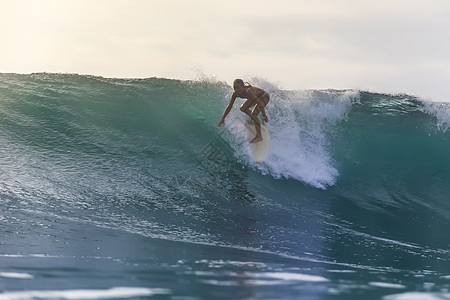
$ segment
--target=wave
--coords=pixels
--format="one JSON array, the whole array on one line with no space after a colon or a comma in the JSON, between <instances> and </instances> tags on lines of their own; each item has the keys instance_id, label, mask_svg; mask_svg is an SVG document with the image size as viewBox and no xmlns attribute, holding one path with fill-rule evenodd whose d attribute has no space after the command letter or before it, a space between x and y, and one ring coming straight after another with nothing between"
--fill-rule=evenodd
<instances>
[{"instance_id":1,"label":"wave","mask_svg":"<svg viewBox=\"0 0 450 300\"><path fill-rule=\"evenodd\" d=\"M450 164L449 104L429 102L410 95L392 95L354 90L284 90L262 80L254 79L250 82L268 91L272 97L267 108L272 147L266 161L256 164L250 157L247 132L243 130L246 118L235 105L223 128L216 127L231 96L231 86L213 80L183 81L158 78L136 79L118 79L70 74L0 74L0 200L3 205L0 220L6 224L5 234L10 242L6 244L5 258L68 258L61 261L75 261L71 249L82 251L79 247L62 247L61 240L75 246L85 244L86 240L103 240L107 260L115 260L113 253L123 253L117 241L140 244L134 237L145 240L140 256L148 270L148 244L154 247L159 268L177 261L190 271L195 271L206 284L216 285L247 281L262 285L287 282L345 282L358 285L366 278L368 288L416 288L420 285L416 280L438 283L436 289L445 287L447 243L442 237L448 235ZM172 290L119 288L88 290L78 290L78 286L68 285L62 290L4 292L0 298L66 297L70 294L92 293L98 297L141 296L171 293ZM32 281L41 278L34 269L20 269L6 266L0 276L12 281ZM201 275L205 267L215 269L225 263L224 280ZM235 272L246 261L257 268L247 275ZM37 234L45 241L45 248L35 247ZM407 293L385 297L408 297ZM176 265L173 274L181 275ZM87 256L78 257L86 263ZM260 271L261 264L269 265ZM69 250L69 256L60 255Z\"/></svg>"},{"instance_id":2,"label":"wave","mask_svg":"<svg viewBox=\"0 0 450 300\"><path fill-rule=\"evenodd\" d=\"M1 103L0 108L3 131L2 138L10 140L9 146L19 145L61 154L78 150L89 156L99 152L110 152L127 157L131 154L155 160L177 161L184 153L199 154L205 144L222 134L233 151L232 155L238 162L277 178L291 178L321 189L332 186L343 179L354 176L361 171L373 174L368 168L362 170L357 166L368 165L381 172L381 165L403 162L401 168L414 168L431 159L436 163L447 165L449 161L444 150L448 145L447 129L450 123L450 106L445 103L426 102L408 95L389 95L350 90L346 91L325 90L293 91L281 90L266 81L254 79L255 84L267 90L272 96L267 109L271 121L267 124L271 137L271 148L267 159L261 164L254 164L251 158L244 125L247 118L237 108L233 109L226 122L225 132L221 132L216 125L230 97L230 87L222 82L203 81L197 82L153 78L145 79L115 79L69 74L51 74L41 73L29 75L2 74L0 78ZM379 160L377 166L371 166L375 160ZM421 171L435 172L436 168ZM140 146L132 145L139 140Z\"/></svg>"},{"instance_id":3,"label":"wave","mask_svg":"<svg viewBox=\"0 0 450 300\"><path fill-rule=\"evenodd\" d=\"M231 89L226 83L211 81L182 81L156 78L140 79L116 79L70 74L51 74L42 73L28 75L0 74L0 113L3 177L3 185L13 184L12 178L23 177L21 191L26 186L36 191L35 178L29 178L29 173L46 171L47 186L58 186L52 189L57 196L69 178L79 186L89 186L91 181L100 182L95 192L104 195L113 194L118 190L132 190L134 194L148 197L149 193L155 197L164 192L183 194L170 189L174 173L185 181L199 176L197 170L206 167L222 176L222 183L233 180L230 173L220 173L220 155L210 155L213 149L233 163L222 169L235 171L243 167L276 179L284 178L297 181L305 185L324 190L328 189L350 199L370 196L374 199L383 198L383 203L397 206L405 195L421 205L427 205L422 199L424 194L435 193L440 202L449 191L446 184L450 179L450 159L446 152L450 145L448 129L450 117L449 104L429 102L407 95L390 95L351 90L342 91L330 90L287 91L261 80L254 79L252 83L267 90L271 96L267 109L270 120L267 126L271 135L271 148L266 160L256 165L251 158L245 125L246 118L237 107L233 109L226 121L225 129L216 127L231 94ZM193 197L197 197L203 188L197 186L186 191ZM207 149L219 136L221 145ZM16 168L27 171L17 174ZM83 172L84 176L74 176L79 172ZM127 178L135 178L131 184Z\"/></svg>"}]
</instances>

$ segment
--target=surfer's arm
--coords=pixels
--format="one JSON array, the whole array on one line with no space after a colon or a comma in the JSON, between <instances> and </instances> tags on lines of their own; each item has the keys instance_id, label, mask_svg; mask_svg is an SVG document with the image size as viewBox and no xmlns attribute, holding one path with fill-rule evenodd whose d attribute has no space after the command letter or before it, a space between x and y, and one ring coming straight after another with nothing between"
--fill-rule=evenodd
<instances>
[{"instance_id":1,"label":"surfer's arm","mask_svg":"<svg viewBox=\"0 0 450 300\"><path fill-rule=\"evenodd\" d=\"M234 92L233 93L229 103L226 108L222 118L218 125L220 127L224 122L226 117L229 113L230 112L233 105L237 97L236 96Z\"/></svg>"}]
</instances>

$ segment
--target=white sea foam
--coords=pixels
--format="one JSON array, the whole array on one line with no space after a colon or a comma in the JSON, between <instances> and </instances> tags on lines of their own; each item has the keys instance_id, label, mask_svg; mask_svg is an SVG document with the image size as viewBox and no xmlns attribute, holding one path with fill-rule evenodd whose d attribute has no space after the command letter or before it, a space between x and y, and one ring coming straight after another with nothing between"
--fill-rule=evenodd
<instances>
[{"instance_id":1,"label":"white sea foam","mask_svg":"<svg viewBox=\"0 0 450 300\"><path fill-rule=\"evenodd\" d=\"M270 92L271 100L267 107L267 114L269 118L267 125L271 138L271 147L268 155L263 163L253 163L250 154L247 132L245 125L247 117L238 110L232 110L227 127L232 136L235 152L237 157L246 161L265 174L269 174L276 178L291 178L302 181L315 187L323 189L334 184L339 173L334 165L330 149L329 133L335 125L346 118L353 102L359 100L359 93L355 91L284 91L276 89L273 85L264 86L264 82L258 85Z\"/></svg>"},{"instance_id":2,"label":"white sea foam","mask_svg":"<svg viewBox=\"0 0 450 300\"><path fill-rule=\"evenodd\" d=\"M303 274L299 273L281 272L267 272L263 273L255 273L251 275L258 278L270 278L283 280L290 281L298 281L319 282L325 282L330 281L324 277L315 275Z\"/></svg>"},{"instance_id":3,"label":"white sea foam","mask_svg":"<svg viewBox=\"0 0 450 300\"><path fill-rule=\"evenodd\" d=\"M282 285L291 284L296 281L307 282L328 282L329 280L321 276L297 273L283 272L265 272L261 273L249 272L244 272L242 273L227 273L228 276L233 276L239 278L237 280L231 279L224 280L212 279L206 279L201 281L207 284L223 286L239 286L243 284L256 286L259 285Z\"/></svg>"},{"instance_id":4,"label":"white sea foam","mask_svg":"<svg viewBox=\"0 0 450 300\"><path fill-rule=\"evenodd\" d=\"M388 288L401 289L405 288L407 287L401 284L397 284L384 282L370 282L369 285L376 287Z\"/></svg>"},{"instance_id":5,"label":"white sea foam","mask_svg":"<svg viewBox=\"0 0 450 300\"><path fill-rule=\"evenodd\" d=\"M30 279L34 278L34 276L30 274L26 273L7 272L0 272L0 277L8 278L23 279Z\"/></svg>"},{"instance_id":6,"label":"white sea foam","mask_svg":"<svg viewBox=\"0 0 450 300\"><path fill-rule=\"evenodd\" d=\"M383 297L384 300L439 300L450 299L450 293L439 293L419 292L408 292L404 293L388 295Z\"/></svg>"},{"instance_id":7,"label":"white sea foam","mask_svg":"<svg viewBox=\"0 0 450 300\"><path fill-rule=\"evenodd\" d=\"M424 107L426 112L433 116L437 117L437 125L438 129L444 132L446 132L450 126L450 103L443 103L428 101L423 101Z\"/></svg>"},{"instance_id":8,"label":"white sea foam","mask_svg":"<svg viewBox=\"0 0 450 300\"><path fill-rule=\"evenodd\" d=\"M151 288L123 287L116 287L111 289L99 290L91 289L61 290L21 291L0 293L0 300L15 300L42 299L69 299L67 300L76 299L114 299L149 296L161 294L169 294L170 290L165 289Z\"/></svg>"}]
</instances>

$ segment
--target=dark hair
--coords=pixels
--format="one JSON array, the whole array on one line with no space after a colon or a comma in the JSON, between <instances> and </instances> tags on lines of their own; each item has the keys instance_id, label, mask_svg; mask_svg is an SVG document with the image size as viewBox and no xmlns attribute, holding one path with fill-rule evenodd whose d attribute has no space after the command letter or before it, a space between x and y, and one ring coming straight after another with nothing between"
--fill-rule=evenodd
<instances>
[{"instance_id":1,"label":"dark hair","mask_svg":"<svg viewBox=\"0 0 450 300\"><path fill-rule=\"evenodd\" d=\"M233 83L233 86L237 84L244 86L244 81L241 79L235 79Z\"/></svg>"},{"instance_id":2,"label":"dark hair","mask_svg":"<svg viewBox=\"0 0 450 300\"><path fill-rule=\"evenodd\" d=\"M235 79L233 85L233 86L237 84L238 84L245 87L245 86L248 87L252 88L254 92L254 88L249 82L245 82L245 85L244 82L242 79Z\"/></svg>"}]
</instances>

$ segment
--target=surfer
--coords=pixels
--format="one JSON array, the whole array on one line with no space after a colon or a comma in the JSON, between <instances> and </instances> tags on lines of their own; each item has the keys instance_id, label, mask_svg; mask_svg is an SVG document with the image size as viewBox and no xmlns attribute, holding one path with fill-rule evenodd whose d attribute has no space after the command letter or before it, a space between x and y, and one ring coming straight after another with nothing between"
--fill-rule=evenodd
<instances>
[{"instance_id":1,"label":"surfer","mask_svg":"<svg viewBox=\"0 0 450 300\"><path fill-rule=\"evenodd\" d=\"M249 143L255 143L263 140L261 132L261 126L260 122L258 118L258 114L261 113L262 115L262 120L267 123L269 120L265 112L265 107L269 101L270 97L268 93L260 88L254 87L247 82L245 85L242 79L235 79L233 85L234 91L232 95L229 103L225 110L224 114L221 120L218 125L220 127L225 121L226 116L228 115L237 97L242 98L247 100L240 106L240 110L246 114L251 117L255 125L256 132L256 136ZM249 109L254 106L253 110Z\"/></svg>"}]
</instances>

